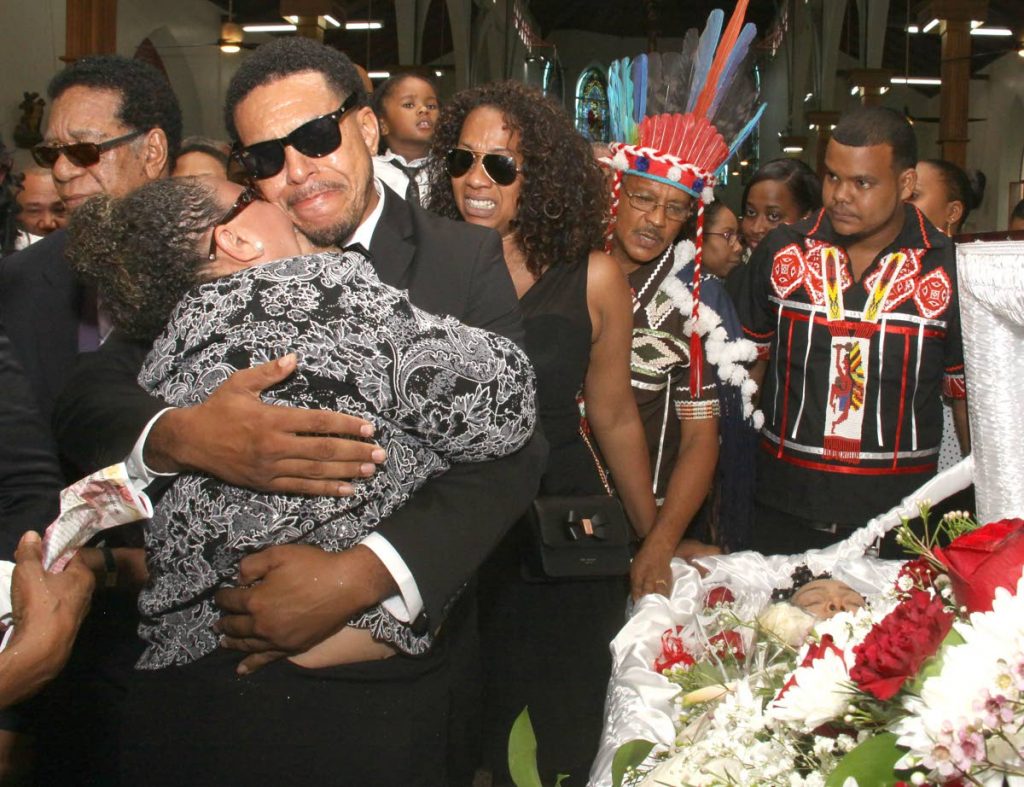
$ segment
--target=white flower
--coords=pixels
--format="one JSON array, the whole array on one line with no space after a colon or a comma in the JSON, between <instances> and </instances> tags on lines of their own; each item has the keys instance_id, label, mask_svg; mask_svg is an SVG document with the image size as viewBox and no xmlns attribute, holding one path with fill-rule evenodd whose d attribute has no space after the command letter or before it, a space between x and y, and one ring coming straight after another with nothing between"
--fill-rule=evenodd
<instances>
[{"instance_id":1,"label":"white flower","mask_svg":"<svg viewBox=\"0 0 1024 787\"><path fill-rule=\"evenodd\" d=\"M803 645L818 619L787 601L769 605L757 618L758 625L766 632L792 647L797 648Z\"/></svg>"},{"instance_id":2,"label":"white flower","mask_svg":"<svg viewBox=\"0 0 1024 787\"><path fill-rule=\"evenodd\" d=\"M1002 777L998 772L1006 768L1021 769L1024 765L1021 753L1021 732L1016 721L1005 722L1001 707L1005 701L1018 704L1022 699L1019 685L1014 678L1014 667L1024 659L1024 582L1022 578L1014 596L1004 589L997 589L991 612L972 614L967 623L954 623L955 630L964 638L964 644L947 648L940 673L924 682L920 698L908 698L903 704L909 715L895 725L899 745L910 750L897 765L912 767L923 765L930 769L929 778L947 776L960 770L969 770L986 759L994 768L985 772L985 782L992 772L994 783L1000 784ZM991 732L1000 732L1010 743Z\"/></svg>"},{"instance_id":3,"label":"white flower","mask_svg":"<svg viewBox=\"0 0 1024 787\"><path fill-rule=\"evenodd\" d=\"M792 674L795 683L786 690L782 697L772 704L769 711L772 718L796 725L806 731L810 731L833 719L840 718L845 714L852 695L846 661L830 648L819 658L806 667L798 667Z\"/></svg>"}]
</instances>

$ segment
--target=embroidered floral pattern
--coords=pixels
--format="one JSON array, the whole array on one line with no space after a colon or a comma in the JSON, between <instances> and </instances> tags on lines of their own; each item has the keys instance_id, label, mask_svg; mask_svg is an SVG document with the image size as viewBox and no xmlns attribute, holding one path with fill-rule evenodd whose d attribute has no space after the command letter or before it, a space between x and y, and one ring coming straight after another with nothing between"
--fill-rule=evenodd
<instances>
[{"instance_id":1,"label":"embroidered floral pattern","mask_svg":"<svg viewBox=\"0 0 1024 787\"><path fill-rule=\"evenodd\" d=\"M244 554L280 543L310 543L335 552L357 544L431 476L444 472L453 462L483 461L511 453L526 443L536 421L533 371L524 353L511 340L415 309L405 293L382 284L364 256L350 252L292 258L254 267L197 287L182 300L144 363L138 380L145 389L178 407L202 402L233 372L294 351L298 357L298 370L288 380L263 394L268 403L330 409L366 418L376 425L376 440L388 450L386 463L348 498L290 496L258 493L196 474L182 474L163 497L145 534L150 582L140 596L141 636L150 644L137 665L147 670L191 662L216 649L214 590L230 583ZM423 654L431 642L378 605L350 622L407 653Z\"/></svg>"}]
</instances>

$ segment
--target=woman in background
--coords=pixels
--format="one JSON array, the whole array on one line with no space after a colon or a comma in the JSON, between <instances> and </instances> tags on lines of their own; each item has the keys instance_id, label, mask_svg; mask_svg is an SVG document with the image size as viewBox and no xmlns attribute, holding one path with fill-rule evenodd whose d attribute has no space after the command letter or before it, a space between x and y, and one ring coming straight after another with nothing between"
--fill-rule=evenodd
<instances>
[{"instance_id":1,"label":"woman in background","mask_svg":"<svg viewBox=\"0 0 1024 787\"><path fill-rule=\"evenodd\" d=\"M920 160L916 166L917 182L910 200L936 228L951 237L959 234L971 210L980 204L984 188L984 176L976 172L974 182L959 166L940 159ZM953 409L943 400L943 432L938 461L939 473L958 462L969 450L969 446L964 446L959 443L954 421ZM963 433L968 434L967 424L963 424Z\"/></svg>"},{"instance_id":2,"label":"woman in background","mask_svg":"<svg viewBox=\"0 0 1024 787\"><path fill-rule=\"evenodd\" d=\"M740 228L746 247L752 251L769 232L781 223L791 224L821 208L822 204L820 179L806 164L796 159L783 158L770 161L759 168L748 183L742 197L740 216Z\"/></svg>"}]
</instances>

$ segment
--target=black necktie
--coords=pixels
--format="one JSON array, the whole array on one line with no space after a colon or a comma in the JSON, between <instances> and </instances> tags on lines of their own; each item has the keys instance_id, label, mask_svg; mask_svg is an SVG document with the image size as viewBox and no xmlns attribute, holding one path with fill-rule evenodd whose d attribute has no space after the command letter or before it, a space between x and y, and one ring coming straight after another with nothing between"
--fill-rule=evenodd
<instances>
[{"instance_id":1,"label":"black necktie","mask_svg":"<svg viewBox=\"0 0 1024 787\"><path fill-rule=\"evenodd\" d=\"M403 164L396 159L391 159L390 163L402 171L407 176L409 184L405 195L406 201L412 201L420 206L420 196L419 187L416 178L419 168Z\"/></svg>"}]
</instances>

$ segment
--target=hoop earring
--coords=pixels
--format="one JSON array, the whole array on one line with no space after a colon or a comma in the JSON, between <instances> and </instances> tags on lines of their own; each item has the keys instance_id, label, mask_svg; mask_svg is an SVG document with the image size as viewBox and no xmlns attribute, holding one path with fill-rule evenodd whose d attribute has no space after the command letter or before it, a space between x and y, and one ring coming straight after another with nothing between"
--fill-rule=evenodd
<instances>
[{"instance_id":1,"label":"hoop earring","mask_svg":"<svg viewBox=\"0 0 1024 787\"><path fill-rule=\"evenodd\" d=\"M564 206L560 204L555 200L549 199L545 204L543 210L544 215L549 219L554 220L558 219L564 214ZM555 209L550 208L551 205L555 205Z\"/></svg>"}]
</instances>

